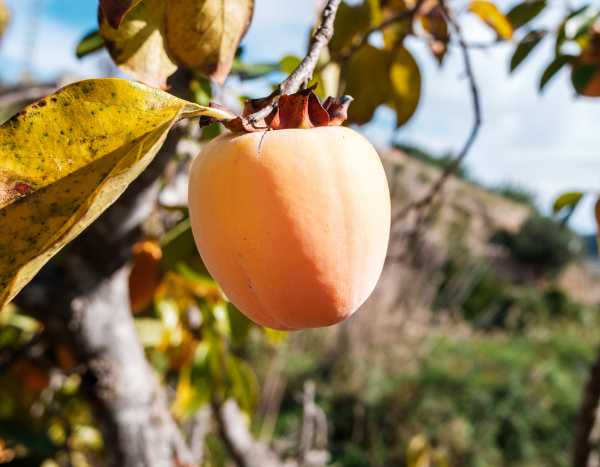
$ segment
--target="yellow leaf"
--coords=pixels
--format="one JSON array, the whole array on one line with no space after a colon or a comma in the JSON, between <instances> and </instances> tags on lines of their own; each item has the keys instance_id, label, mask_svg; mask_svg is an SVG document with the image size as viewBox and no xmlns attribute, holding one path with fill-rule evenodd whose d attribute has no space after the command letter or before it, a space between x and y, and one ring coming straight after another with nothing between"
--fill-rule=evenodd
<instances>
[{"instance_id":1,"label":"yellow leaf","mask_svg":"<svg viewBox=\"0 0 600 467\"><path fill-rule=\"evenodd\" d=\"M480 18L497 33L500 38L507 40L512 38L513 32L512 26L506 17L498 8L494 3L486 0L472 0L469 6L469 10Z\"/></svg>"},{"instance_id":2,"label":"yellow leaf","mask_svg":"<svg viewBox=\"0 0 600 467\"><path fill-rule=\"evenodd\" d=\"M111 78L82 81L68 86L28 107L0 127L0 308L16 294L39 270L47 261L102 213L146 167L160 148L169 129L179 118L201 115L214 116L223 115L222 111L189 103L161 91L120 79Z\"/></svg>"},{"instance_id":3,"label":"yellow leaf","mask_svg":"<svg viewBox=\"0 0 600 467\"><path fill-rule=\"evenodd\" d=\"M391 103L396 112L397 120L396 125L400 126L410 119L416 110L420 99L421 89L421 77L418 65L408 50L403 47L399 47L393 52L394 56L390 68L390 74L391 92L392 96Z\"/></svg>"},{"instance_id":4,"label":"yellow leaf","mask_svg":"<svg viewBox=\"0 0 600 467\"><path fill-rule=\"evenodd\" d=\"M363 47L350 59L344 72L346 80L346 87L345 92L355 98L349 110L349 122L362 124L370 121L377 107L383 104L387 104L396 110L398 126L402 125L412 116L416 109L420 98L421 79L419 69L411 54L403 47L398 47L394 50L384 50L368 45Z\"/></svg>"},{"instance_id":5,"label":"yellow leaf","mask_svg":"<svg viewBox=\"0 0 600 467\"><path fill-rule=\"evenodd\" d=\"M129 12L117 29L113 28L109 23L107 18L101 13L100 18L100 32L105 41L106 47L114 61L122 70L144 83L155 87L166 88L166 79L176 71L177 66L171 59L165 50L164 27L164 20L166 5L166 0L144 0Z\"/></svg>"},{"instance_id":6,"label":"yellow leaf","mask_svg":"<svg viewBox=\"0 0 600 467\"><path fill-rule=\"evenodd\" d=\"M412 25L409 20L394 22L383 30L384 44L385 48L392 50L398 45L402 44L404 39L412 30ZM387 1L383 10L383 19L388 20L392 17L404 12L408 9L414 7L414 3L410 1L400 0L390 0Z\"/></svg>"},{"instance_id":7,"label":"yellow leaf","mask_svg":"<svg viewBox=\"0 0 600 467\"><path fill-rule=\"evenodd\" d=\"M406 455L406 461L407 467L430 467L430 448L427 439L422 435L418 435L411 438L408 445Z\"/></svg>"},{"instance_id":8,"label":"yellow leaf","mask_svg":"<svg viewBox=\"0 0 600 467\"><path fill-rule=\"evenodd\" d=\"M198 70L218 83L222 84L230 71L237 48L248 28L252 17L254 0L169 0L166 15L166 36L169 51L179 63L189 68Z\"/></svg>"},{"instance_id":9,"label":"yellow leaf","mask_svg":"<svg viewBox=\"0 0 600 467\"><path fill-rule=\"evenodd\" d=\"M100 6L103 13L112 27L117 28L119 27L125 15L138 4L142 0L100 0Z\"/></svg>"},{"instance_id":10,"label":"yellow leaf","mask_svg":"<svg viewBox=\"0 0 600 467\"><path fill-rule=\"evenodd\" d=\"M0 38L1 38L5 31L8 25L10 18L10 13L8 8L4 0L0 0Z\"/></svg>"}]
</instances>

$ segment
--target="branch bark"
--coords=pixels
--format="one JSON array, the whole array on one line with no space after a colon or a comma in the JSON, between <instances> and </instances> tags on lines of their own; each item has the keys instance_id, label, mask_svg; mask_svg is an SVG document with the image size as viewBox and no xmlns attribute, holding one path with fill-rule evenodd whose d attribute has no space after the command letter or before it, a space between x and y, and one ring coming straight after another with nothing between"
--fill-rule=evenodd
<instances>
[{"instance_id":1,"label":"branch bark","mask_svg":"<svg viewBox=\"0 0 600 467\"><path fill-rule=\"evenodd\" d=\"M323 10L321 18L321 23L312 37L309 46L307 54L298 66L285 80L281 82L273 93L268 97L270 103L258 111L252 114L247 117L248 122L253 126L270 115L276 107L278 98L281 95L293 94L299 90L303 84L308 83L312 77L319 58L324 47L328 44L332 37L334 32L334 22L341 0L328 0Z\"/></svg>"},{"instance_id":2,"label":"branch bark","mask_svg":"<svg viewBox=\"0 0 600 467\"><path fill-rule=\"evenodd\" d=\"M593 448L591 436L597 417L597 412L600 400L600 351L596 359L590 369L588 380L584 389L582 401L578 418L573 450L573 467L588 467L590 458Z\"/></svg>"}]
</instances>

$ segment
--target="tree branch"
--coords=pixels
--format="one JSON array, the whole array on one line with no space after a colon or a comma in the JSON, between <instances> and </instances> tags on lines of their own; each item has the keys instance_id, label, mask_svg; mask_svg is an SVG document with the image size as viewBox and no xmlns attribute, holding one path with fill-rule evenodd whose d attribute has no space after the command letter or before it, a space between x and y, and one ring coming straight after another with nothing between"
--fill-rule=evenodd
<instances>
[{"instance_id":1,"label":"tree branch","mask_svg":"<svg viewBox=\"0 0 600 467\"><path fill-rule=\"evenodd\" d=\"M593 447L591 440L591 434L595 424L600 397L600 352L596 360L590 368L588 380L585 387L578 417L575 437L573 451L573 467L588 467L590 457Z\"/></svg>"},{"instance_id":2,"label":"tree branch","mask_svg":"<svg viewBox=\"0 0 600 467\"><path fill-rule=\"evenodd\" d=\"M469 52L469 47L464 38L460 25L447 6L445 0L440 0L440 5L448 22L456 34L463 58L471 99L471 104L473 108L474 120L468 136L461 150L449 165L445 169L426 194L422 198L411 203L399 212L394 218L394 222L396 222L404 217L413 210L419 211L425 209L430 206L450 176L454 174L468 154L472 146L475 141L481 126L482 121L480 96Z\"/></svg>"},{"instance_id":3,"label":"tree branch","mask_svg":"<svg viewBox=\"0 0 600 467\"><path fill-rule=\"evenodd\" d=\"M324 47L328 44L332 37L334 32L334 22L341 0L328 0L323 10L321 18L321 24L317 29L310 42L307 54L297 67L285 80L280 83L275 91L268 97L270 103L258 111L246 117L249 123L254 126L259 122L269 116L276 107L278 98L281 95L293 94L299 90L303 84L307 83L312 77L319 58Z\"/></svg>"}]
</instances>

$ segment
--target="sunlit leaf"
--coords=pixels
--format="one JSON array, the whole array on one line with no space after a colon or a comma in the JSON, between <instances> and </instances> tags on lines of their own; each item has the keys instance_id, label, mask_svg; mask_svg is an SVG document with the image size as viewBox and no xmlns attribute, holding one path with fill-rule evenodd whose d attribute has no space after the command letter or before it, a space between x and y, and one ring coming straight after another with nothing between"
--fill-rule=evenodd
<instances>
[{"instance_id":1,"label":"sunlit leaf","mask_svg":"<svg viewBox=\"0 0 600 467\"><path fill-rule=\"evenodd\" d=\"M514 29L520 28L538 16L544 9L547 5L547 0L527 0L516 5L507 12L506 17Z\"/></svg>"},{"instance_id":2,"label":"sunlit leaf","mask_svg":"<svg viewBox=\"0 0 600 467\"><path fill-rule=\"evenodd\" d=\"M573 57L566 55L559 55L546 67L544 71L540 80L539 87L539 91L542 92L550 80L561 70L563 66L572 61Z\"/></svg>"},{"instance_id":3,"label":"sunlit leaf","mask_svg":"<svg viewBox=\"0 0 600 467\"><path fill-rule=\"evenodd\" d=\"M556 198L553 204L553 213L557 213L566 208L574 209L583 197L584 193L580 192L567 192L562 194Z\"/></svg>"},{"instance_id":4,"label":"sunlit leaf","mask_svg":"<svg viewBox=\"0 0 600 467\"><path fill-rule=\"evenodd\" d=\"M177 62L191 69L198 70L218 83L223 83L230 71L239 43L249 27L253 11L253 0L169 0L166 12L166 34L168 49Z\"/></svg>"},{"instance_id":5,"label":"sunlit leaf","mask_svg":"<svg viewBox=\"0 0 600 467\"><path fill-rule=\"evenodd\" d=\"M166 88L166 80L177 70L177 65L171 59L165 49L164 28L164 19L166 7L165 0L144 0L131 10L117 29L111 26L103 14L100 19L100 32L104 39L106 47L114 61L122 70L144 83L155 87Z\"/></svg>"},{"instance_id":6,"label":"sunlit leaf","mask_svg":"<svg viewBox=\"0 0 600 467\"><path fill-rule=\"evenodd\" d=\"M484 0L472 0L469 6L469 10L476 15L497 33L498 37L506 40L511 38L513 33L513 29L510 22L498 8L495 4L490 1Z\"/></svg>"},{"instance_id":7,"label":"sunlit leaf","mask_svg":"<svg viewBox=\"0 0 600 467\"><path fill-rule=\"evenodd\" d=\"M411 438L408 444L406 452L406 461L407 467L430 467L430 448L426 438L422 435L418 435Z\"/></svg>"},{"instance_id":8,"label":"sunlit leaf","mask_svg":"<svg viewBox=\"0 0 600 467\"><path fill-rule=\"evenodd\" d=\"M153 318L136 318L134 322L140 341L144 347L155 347L160 344L163 336L164 328L163 324L160 320Z\"/></svg>"},{"instance_id":9,"label":"sunlit leaf","mask_svg":"<svg viewBox=\"0 0 600 467\"><path fill-rule=\"evenodd\" d=\"M345 93L353 96L355 100L349 109L348 122L363 124L371 120L377 107L391 99L390 78L391 52L366 45L356 52L349 60L343 72L346 83Z\"/></svg>"},{"instance_id":10,"label":"sunlit leaf","mask_svg":"<svg viewBox=\"0 0 600 467\"><path fill-rule=\"evenodd\" d=\"M77 58L81 58L88 55L100 50L104 48L104 40L100 34L100 31L94 30L82 38L77 46L76 50L76 54Z\"/></svg>"},{"instance_id":11,"label":"sunlit leaf","mask_svg":"<svg viewBox=\"0 0 600 467\"><path fill-rule=\"evenodd\" d=\"M403 43L404 39L412 30L412 25L410 21L406 20L402 21L395 21L389 26L383 30L384 42L384 47L390 50ZM404 0L389 0L384 3L382 14L384 21L405 12L412 6L412 3Z\"/></svg>"},{"instance_id":12,"label":"sunlit leaf","mask_svg":"<svg viewBox=\"0 0 600 467\"><path fill-rule=\"evenodd\" d=\"M223 114L218 110L199 106L182 100L158 90L124 80L111 78L84 81L70 85L54 94L31 105L0 127L0 307L17 293L47 261L102 213L148 165L161 146L169 129L180 118L203 114L210 115Z\"/></svg>"},{"instance_id":13,"label":"sunlit leaf","mask_svg":"<svg viewBox=\"0 0 600 467\"><path fill-rule=\"evenodd\" d=\"M0 40L3 35L9 23L10 19L10 12L4 0L0 0Z\"/></svg>"},{"instance_id":14,"label":"sunlit leaf","mask_svg":"<svg viewBox=\"0 0 600 467\"><path fill-rule=\"evenodd\" d=\"M410 119L416 110L420 99L421 87L421 78L419 69L415 60L407 49L401 47L394 51L389 73L391 90L391 103L396 112L396 125L400 126Z\"/></svg>"},{"instance_id":15,"label":"sunlit leaf","mask_svg":"<svg viewBox=\"0 0 600 467\"><path fill-rule=\"evenodd\" d=\"M120 25L125 15L139 3L143 0L100 0L100 7L103 14L107 19L109 24L114 28L118 28Z\"/></svg>"},{"instance_id":16,"label":"sunlit leaf","mask_svg":"<svg viewBox=\"0 0 600 467\"><path fill-rule=\"evenodd\" d=\"M529 31L525 36L520 42L515 50L510 62L510 72L514 71L528 56L533 49L537 46L546 35L546 31Z\"/></svg>"}]
</instances>

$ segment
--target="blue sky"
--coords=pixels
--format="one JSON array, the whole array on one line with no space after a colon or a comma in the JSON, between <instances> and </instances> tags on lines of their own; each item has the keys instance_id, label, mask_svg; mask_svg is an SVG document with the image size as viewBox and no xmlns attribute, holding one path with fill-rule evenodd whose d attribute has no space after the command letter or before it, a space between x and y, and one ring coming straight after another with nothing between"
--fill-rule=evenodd
<instances>
[{"instance_id":1,"label":"blue sky","mask_svg":"<svg viewBox=\"0 0 600 467\"><path fill-rule=\"evenodd\" d=\"M565 190L576 189L600 191L600 99L574 98L566 73L560 74L541 97L536 90L540 74L551 55L551 43L535 51L513 77L508 75L508 63L512 46L503 46L483 51L473 51L475 70L482 94L484 125L466 164L473 175L490 185L511 182L529 188L537 194L540 206L547 209L553 197ZM15 79L22 75L26 56L37 78L49 78L67 72L74 76L94 76L100 73L99 62L106 58L101 55L78 61L73 52L79 38L95 27L97 0L7 0L14 13L13 24L0 48L0 78ZM396 131L395 138L402 142L418 144L437 152L455 151L461 146L470 126L472 118L460 55L456 49L451 50L444 67L439 69L421 43L415 40L408 43L421 68L423 76L423 92L418 111L408 124ZM273 60L287 53L301 54L305 47L310 26L315 18L315 0L256 0L256 10L253 24L245 40L248 60ZM389 141L394 129L393 113L384 110L378 112L376 122L363 129L376 144L382 145ZM594 228L591 200L581 206L574 220L575 226L588 232ZM483 40L491 38L489 32L474 21L466 20L465 27L472 39ZM556 20L550 15L546 21L551 24ZM31 28L32 17L38 27Z\"/></svg>"}]
</instances>

